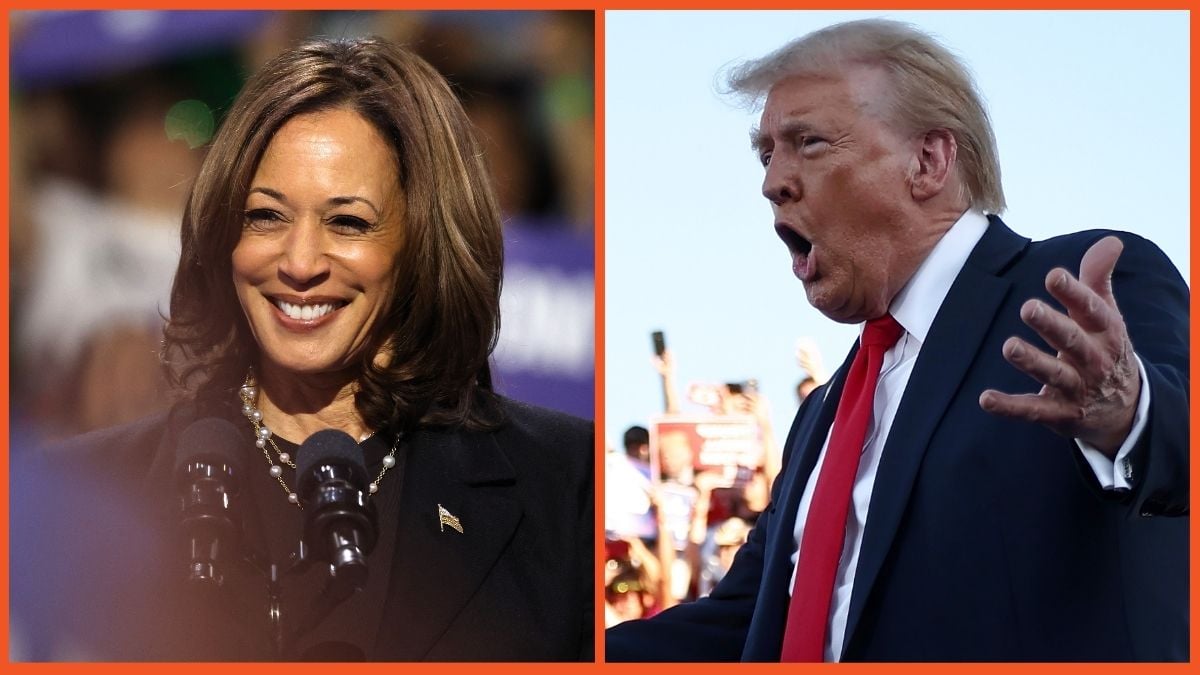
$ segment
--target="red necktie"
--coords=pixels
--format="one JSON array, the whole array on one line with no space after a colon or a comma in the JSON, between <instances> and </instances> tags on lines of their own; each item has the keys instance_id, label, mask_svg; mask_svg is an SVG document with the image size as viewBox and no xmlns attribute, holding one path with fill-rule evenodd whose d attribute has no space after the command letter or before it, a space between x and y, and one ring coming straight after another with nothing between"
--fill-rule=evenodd
<instances>
[{"instance_id":1,"label":"red necktie","mask_svg":"<svg viewBox=\"0 0 1200 675\"><path fill-rule=\"evenodd\" d=\"M886 314L867 323L861 339L861 345L851 364L835 416L827 451L813 496L802 537L797 571L784 634L781 662L822 662L832 593L845 537L845 528L851 492L873 411L874 395L884 355L905 331L891 316Z\"/></svg>"}]
</instances>

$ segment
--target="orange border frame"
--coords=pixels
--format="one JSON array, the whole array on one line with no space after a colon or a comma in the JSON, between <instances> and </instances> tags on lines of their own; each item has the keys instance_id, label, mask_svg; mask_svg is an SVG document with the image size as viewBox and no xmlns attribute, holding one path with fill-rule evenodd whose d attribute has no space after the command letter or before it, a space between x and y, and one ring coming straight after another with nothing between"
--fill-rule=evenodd
<instances>
[{"instance_id":1,"label":"orange border frame","mask_svg":"<svg viewBox=\"0 0 1200 675\"><path fill-rule=\"evenodd\" d=\"M839 3L822 2L799 8L795 2L763 0L743 4L708 0L472 0L459 0L447 8L433 0L421 2L359 0L356 9L570 9L595 10L595 137L596 147L595 190L595 321L596 377L595 381L596 467L604 466L604 330L605 326L604 99L605 10L668 9L963 9L962 3L945 0L867 2L852 0ZM0 614L0 643L5 657L0 670L18 672L157 673L164 667L158 664L8 664L8 557L0 567L0 598L5 608ZM597 669L650 675L715 673L731 667L725 664L660 665L596 664L490 664L486 668L497 673L593 672ZM991 0L970 9L1138 9L1193 10L1193 0L1156 1L1153 7L1129 7L1133 3L1110 0L1060 0L1049 5L1033 0ZM1191 670L1190 664L1027 664L1018 667L1037 673L1128 673L1131 669L1181 673ZM844 672L957 673L965 667L960 664L842 664L807 666L814 669L831 668ZM292 674L327 673L327 664L221 664L222 672L242 673L285 672ZM353 665L357 672L390 672L399 667L423 673L469 673L481 666L466 664L380 664ZM0 549L8 554L9 464L7 451L0 453ZM0 109L0 149L7 158L9 147L9 61L7 47L0 58L0 77L5 105ZM1197 531L1193 522L1191 546L1191 658L1195 660L1198 630L1194 617L1200 594L1197 576ZM603 548L596 545L596 658L603 660L602 579ZM0 372L7 383L9 376L9 302L0 303L0 335L3 339ZM306 1L280 2L256 2L254 9L330 9L330 3ZM8 220L6 207L0 246L5 271L0 286L8 298ZM8 43L10 10L47 9L28 1L6 7L0 19L5 47ZM9 390L6 386L0 394L0 425L6 444L9 436ZM251 9L230 0L211 0L201 7L194 3L174 9ZM111 3L77 1L59 3L55 9L113 9ZM170 664L171 673L209 673L215 664ZM0 204L9 205L9 162L0 165ZM160 9L163 1L127 0L118 6L122 9ZM991 673L1009 672L1011 664L971 664L972 672ZM1195 83L1196 61L1194 49L1190 57L1192 77L1190 102L1195 115L1197 98ZM1193 123L1189 148L1192 174L1196 175L1196 131ZM598 496L595 519L597 543L603 528L603 504ZM768 664L744 664L735 667L753 672L784 667ZM603 495L603 471L596 470L596 495ZM1200 484L1200 470L1192 463L1191 484ZM1199 21L1194 13L1188 18L1193 38ZM1190 347L1195 353L1198 340L1194 320ZM1189 246L1192 260L1197 259L1198 246L1194 238ZM1194 383L1199 366L1193 360L1190 375ZM1199 432L1193 428L1190 437L1194 448ZM1193 190L1191 205L1195 213L1198 196ZM1196 317L1198 301L1192 298L1192 317ZM1191 416L1196 418L1197 406L1192 403Z\"/></svg>"}]
</instances>

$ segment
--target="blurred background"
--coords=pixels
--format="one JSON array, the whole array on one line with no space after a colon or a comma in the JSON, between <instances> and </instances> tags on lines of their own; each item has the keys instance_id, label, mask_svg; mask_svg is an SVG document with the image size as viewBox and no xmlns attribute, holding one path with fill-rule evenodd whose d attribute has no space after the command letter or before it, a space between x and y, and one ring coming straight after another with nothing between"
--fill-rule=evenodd
<instances>
[{"instance_id":1,"label":"blurred background","mask_svg":"<svg viewBox=\"0 0 1200 675\"><path fill-rule=\"evenodd\" d=\"M336 37L381 36L413 49L437 67L456 88L484 143L505 219L506 262L500 343L495 356L496 379L502 394L587 417L593 417L594 14L590 12L496 11L415 12L29 11L10 15L11 119L11 418L28 436L60 437L141 417L169 403L156 360L178 251L182 207L215 130L247 76L278 52L311 36Z\"/></svg>"}]
</instances>

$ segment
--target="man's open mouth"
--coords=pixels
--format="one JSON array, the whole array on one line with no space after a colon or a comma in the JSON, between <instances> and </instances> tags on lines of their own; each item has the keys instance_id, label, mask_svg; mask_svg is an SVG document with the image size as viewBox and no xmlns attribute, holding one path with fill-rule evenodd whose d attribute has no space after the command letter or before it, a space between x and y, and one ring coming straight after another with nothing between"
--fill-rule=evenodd
<instances>
[{"instance_id":1,"label":"man's open mouth","mask_svg":"<svg viewBox=\"0 0 1200 675\"><path fill-rule=\"evenodd\" d=\"M812 248L812 243L807 239L789 227L783 224L776 224L775 229L777 234L784 242L791 253L796 254L808 255Z\"/></svg>"}]
</instances>

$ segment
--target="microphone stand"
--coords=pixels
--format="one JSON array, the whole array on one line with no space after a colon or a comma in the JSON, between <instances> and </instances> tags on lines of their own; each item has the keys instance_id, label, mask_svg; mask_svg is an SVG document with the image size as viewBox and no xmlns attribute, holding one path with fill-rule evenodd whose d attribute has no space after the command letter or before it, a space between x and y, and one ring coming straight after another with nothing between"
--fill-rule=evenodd
<instances>
[{"instance_id":1,"label":"microphone stand","mask_svg":"<svg viewBox=\"0 0 1200 675\"><path fill-rule=\"evenodd\" d=\"M268 600L267 611L274 654L277 660L283 660L285 652L284 633L282 618L281 588L278 565L271 563L267 588Z\"/></svg>"},{"instance_id":2,"label":"microphone stand","mask_svg":"<svg viewBox=\"0 0 1200 675\"><path fill-rule=\"evenodd\" d=\"M296 641L321 623L340 605L365 587L367 576L365 557L343 554L333 563L329 563L329 576L320 594L311 601L305 613L297 617L294 626L286 627L281 595L282 580L279 565L271 564L267 573L267 614L273 653L277 659L282 660L286 657L298 657L293 651ZM298 576L307 572L315 562L308 546L301 539L296 550L290 557L290 565L282 571L282 577ZM335 540L340 540L342 545L335 549L340 553L347 550L355 550L356 537L345 537L338 533L334 533ZM255 565L262 572L261 566Z\"/></svg>"},{"instance_id":3,"label":"microphone stand","mask_svg":"<svg viewBox=\"0 0 1200 675\"><path fill-rule=\"evenodd\" d=\"M329 564L328 578L321 592L308 605L303 614L284 613L282 597L283 580L306 573L316 561L302 539L284 567L274 563L267 564L257 556L247 555L241 561L263 577L265 583L265 607L267 622L266 630L262 632L262 624L247 627L247 618L263 610L264 605L251 602L233 590L217 566L211 574L197 577L189 567L188 585L197 600L204 599L223 608L230 619L265 638L270 644L270 652L276 661L296 659L300 656L295 650L296 641L320 624L340 605L366 586L366 566ZM259 607L257 611L251 609L255 603Z\"/></svg>"},{"instance_id":4,"label":"microphone stand","mask_svg":"<svg viewBox=\"0 0 1200 675\"><path fill-rule=\"evenodd\" d=\"M285 616L282 599L283 580L305 574L319 559L302 537L285 566L268 562L253 554L245 554L240 561L265 579L267 631L265 636L270 643L272 656L278 660L299 657L294 651L295 642L322 622L341 604L365 588L368 576L364 542L353 526L333 524L327 532L332 562L328 563L328 577L320 593L311 601L303 614ZM237 595L227 583L220 565L214 564L213 555L202 559L203 565L194 557L188 568L188 584L199 596L217 601L236 623L246 622L247 598ZM294 624L288 627L289 620L294 620ZM259 623L254 631L262 630Z\"/></svg>"},{"instance_id":5,"label":"microphone stand","mask_svg":"<svg viewBox=\"0 0 1200 675\"><path fill-rule=\"evenodd\" d=\"M299 489L305 490L301 471L310 470L315 483L311 499L314 510L306 519L305 532L281 574L280 565L260 559L252 553L245 554L242 561L266 579L266 617L271 653L279 660L299 656L293 653L298 640L321 623L340 605L366 586L368 571L366 555L373 548L377 534L376 516L366 501L366 482L361 451L350 437L338 431L328 430L314 435L300 449L315 443L314 451L329 454L308 467L302 462L297 470ZM222 596L228 613L236 613L246 598L237 597L225 582L218 564L219 542L231 538L233 526L224 511L230 503L222 482L196 480L191 490L192 502L199 507L189 510L185 500L184 522L192 534L192 557L188 578L208 593ZM290 627L283 609L282 579L305 574L317 560L328 561L328 576L322 589ZM212 466L193 464L186 469L189 478L195 468L203 480L216 472ZM222 465L223 473L233 475L229 468ZM245 617L239 614L234 621Z\"/></svg>"}]
</instances>

